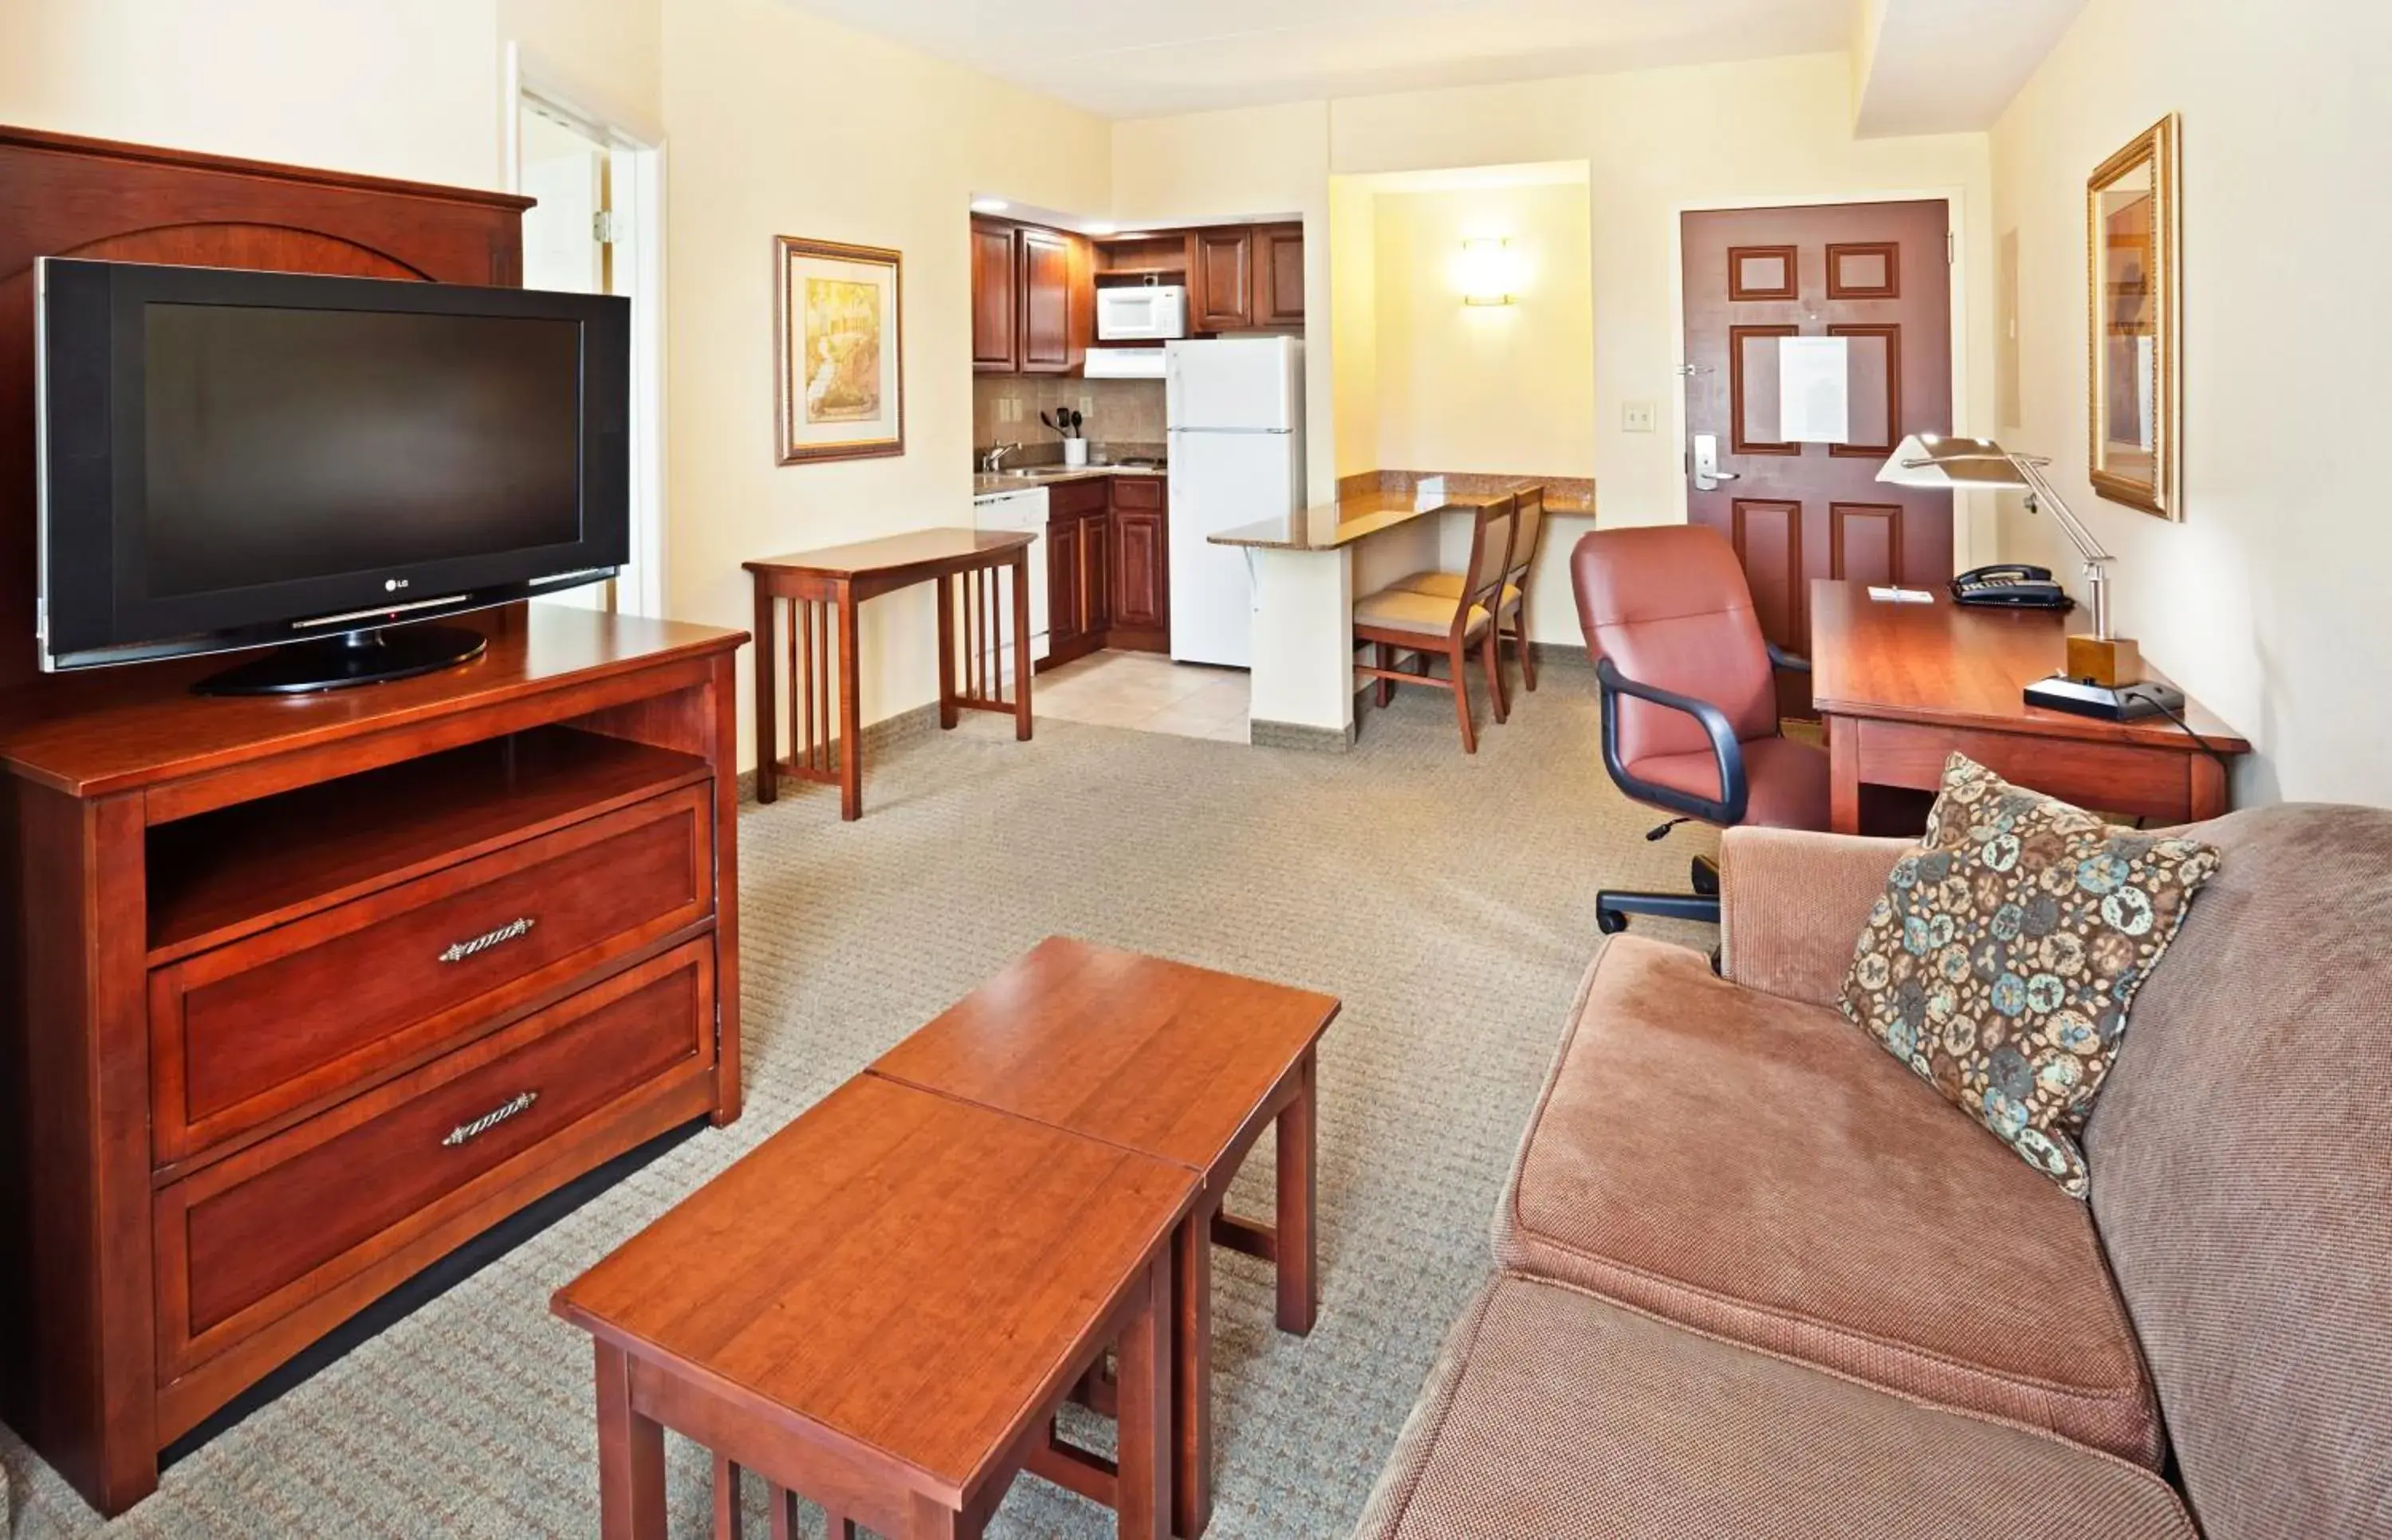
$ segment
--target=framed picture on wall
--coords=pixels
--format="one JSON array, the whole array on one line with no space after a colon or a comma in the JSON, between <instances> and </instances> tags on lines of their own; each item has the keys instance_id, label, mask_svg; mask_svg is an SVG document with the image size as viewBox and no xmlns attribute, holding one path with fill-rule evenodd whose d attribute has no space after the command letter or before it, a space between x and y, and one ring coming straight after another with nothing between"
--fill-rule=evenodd
<instances>
[{"instance_id":1,"label":"framed picture on wall","mask_svg":"<svg viewBox=\"0 0 2392 1540\"><path fill-rule=\"evenodd\" d=\"M902 254L894 251L776 236L776 378L778 459L784 465L904 454L904 394L902 355Z\"/></svg>"},{"instance_id":2,"label":"framed picture on wall","mask_svg":"<svg viewBox=\"0 0 2392 1540\"><path fill-rule=\"evenodd\" d=\"M2153 125L2097 169L2087 182L2088 316L2088 448L2091 482L2100 497L2170 519L2181 518L2181 302L2178 124L2173 115Z\"/></svg>"}]
</instances>

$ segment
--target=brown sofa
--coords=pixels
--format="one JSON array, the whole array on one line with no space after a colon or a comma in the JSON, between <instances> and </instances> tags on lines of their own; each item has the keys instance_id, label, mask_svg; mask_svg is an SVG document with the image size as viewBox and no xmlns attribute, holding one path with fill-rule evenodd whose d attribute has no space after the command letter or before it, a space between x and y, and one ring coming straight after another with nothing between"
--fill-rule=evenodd
<instances>
[{"instance_id":1,"label":"brown sofa","mask_svg":"<svg viewBox=\"0 0 2392 1540\"><path fill-rule=\"evenodd\" d=\"M1754 829L1730 830L1723 844L1723 979L1696 953L1628 935L1611 938L1590 971L1496 1222L1496 1271L1452 1331L1364 1515L1357 1540L1896 1536L2311 1540L2392 1534L2392 811L2282 806L2232 815L2198 829L2226 858L2143 993L2086 1140L2094 1183L2089 1205L2068 1197L1845 1020L1835 1005L1857 934L1903 843Z\"/></svg>"}]
</instances>

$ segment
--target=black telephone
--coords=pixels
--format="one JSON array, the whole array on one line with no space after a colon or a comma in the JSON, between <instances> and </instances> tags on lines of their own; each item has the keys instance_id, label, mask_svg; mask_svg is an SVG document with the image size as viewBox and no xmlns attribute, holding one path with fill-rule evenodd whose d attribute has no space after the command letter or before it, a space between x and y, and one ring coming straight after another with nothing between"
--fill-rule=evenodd
<instances>
[{"instance_id":1,"label":"black telephone","mask_svg":"<svg viewBox=\"0 0 2392 1540\"><path fill-rule=\"evenodd\" d=\"M1965 605L2060 611L2071 610L2074 603L2047 568L2021 563L1981 566L1952 578L1949 587L1955 602Z\"/></svg>"}]
</instances>

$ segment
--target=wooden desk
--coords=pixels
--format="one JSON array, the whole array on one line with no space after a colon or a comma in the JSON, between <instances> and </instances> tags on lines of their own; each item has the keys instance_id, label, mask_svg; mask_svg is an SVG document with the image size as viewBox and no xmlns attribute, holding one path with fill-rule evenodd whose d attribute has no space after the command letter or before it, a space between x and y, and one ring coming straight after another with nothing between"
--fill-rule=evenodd
<instances>
[{"instance_id":1,"label":"wooden desk","mask_svg":"<svg viewBox=\"0 0 2392 1540\"><path fill-rule=\"evenodd\" d=\"M1877 602L1863 585L1819 579L1810 589L1814 698L1829 735L1835 831L1860 833L1861 788L1865 783L1935 791L1950 752L1960 751L2008 779L2085 807L2174 823L2208 819L2229 810L2226 766L2164 716L2120 723L2025 705L2022 690L2061 666L2069 615L1961 608L1939 594L1928 604ZM2188 701L2185 720L2220 757L2248 753L2250 745L2196 703Z\"/></svg>"},{"instance_id":2,"label":"wooden desk","mask_svg":"<svg viewBox=\"0 0 2392 1540\"><path fill-rule=\"evenodd\" d=\"M857 609L866 600L923 582L936 581L941 726L952 730L963 707L1013 714L1018 741L1032 738L1028 553L1035 537L1029 533L935 527L854 544L746 562L755 585L757 796L762 804L775 801L779 774L840 786L842 820L862 817L862 755ZM791 756L783 761L776 724L779 651L776 601L786 601L790 615L788 647ZM996 572L1010 568L1011 636L1023 641L1013 649L1013 694L1008 701L1001 674L1005 639Z\"/></svg>"},{"instance_id":3,"label":"wooden desk","mask_svg":"<svg viewBox=\"0 0 2392 1540\"><path fill-rule=\"evenodd\" d=\"M737 1537L737 1470L753 1469L773 1486L774 1534L795 1534L788 1494L800 1493L826 1508L833 1540L853 1540L857 1523L893 1540L966 1540L977 1534L1024 1467L1116 1508L1122 1540L1157 1540L1169 1533L1169 1243L1201 1186L1196 1172L1113 1145L865 1074L842 1086L553 1297L554 1313L595 1337L602 1534L608 1540L663 1540L667 1528L663 1428L671 1427L714 1452L716 1536ZM1072 1386L1116 1342L1120 1358L1119 1460L1110 1463L1051 1442L1050 1415Z\"/></svg>"},{"instance_id":4,"label":"wooden desk","mask_svg":"<svg viewBox=\"0 0 2392 1540\"><path fill-rule=\"evenodd\" d=\"M874 1063L868 1072L1126 1147L1198 1172L1203 1191L1174 1243L1174 1521L1182 1540L1201 1536L1211 1516L1211 1245L1222 1244L1276 1265L1278 1326L1296 1335L1311 1331L1319 1305L1315 1178L1317 1043L1341 1007L1333 997L1060 938L1050 938ZM1276 1223L1267 1223L1223 1213L1223 1197L1261 1132L1276 1128Z\"/></svg>"}]
</instances>

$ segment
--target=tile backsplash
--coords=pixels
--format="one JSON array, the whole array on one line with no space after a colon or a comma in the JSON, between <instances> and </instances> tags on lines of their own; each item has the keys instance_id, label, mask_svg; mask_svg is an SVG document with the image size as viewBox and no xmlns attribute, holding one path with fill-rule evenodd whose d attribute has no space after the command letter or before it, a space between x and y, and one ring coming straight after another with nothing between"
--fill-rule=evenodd
<instances>
[{"instance_id":1,"label":"tile backsplash","mask_svg":"<svg viewBox=\"0 0 2392 1540\"><path fill-rule=\"evenodd\" d=\"M977 455L997 443L1019 443L1034 452L1054 446L1059 460L1060 438L1038 421L1041 410L1050 414L1058 408L1085 410L1084 436L1098 446L1158 446L1165 442L1164 387L1161 380L1080 379L1068 377L989 375L975 378L974 448ZM1000 421L1001 401L1019 402L1019 421ZM1037 463L1048 457L1034 456L1031 462Z\"/></svg>"}]
</instances>

